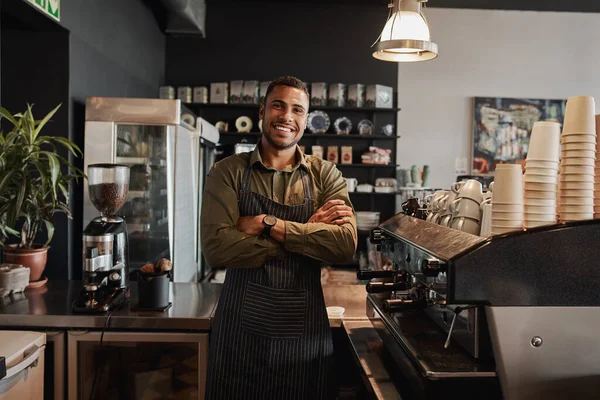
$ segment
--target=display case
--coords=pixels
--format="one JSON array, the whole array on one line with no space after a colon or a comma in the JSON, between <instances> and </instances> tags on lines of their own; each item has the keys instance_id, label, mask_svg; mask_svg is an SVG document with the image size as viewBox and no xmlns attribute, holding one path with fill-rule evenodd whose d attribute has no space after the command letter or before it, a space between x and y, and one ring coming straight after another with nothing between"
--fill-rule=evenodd
<instances>
[{"instance_id":1,"label":"display case","mask_svg":"<svg viewBox=\"0 0 600 400\"><path fill-rule=\"evenodd\" d=\"M173 261L173 280L177 282L192 282L200 280L202 276L200 271L199 222L200 193L202 185L200 131L180 119L181 107L179 100L110 98L91 97L86 100L86 114L84 163L86 171L89 164L112 163L130 166L130 178L127 202L118 212L126 220L129 239L129 270L134 271L147 263L154 263L164 257ZM84 191L84 226L98 214L92 205L86 187Z\"/></svg>"},{"instance_id":2,"label":"display case","mask_svg":"<svg viewBox=\"0 0 600 400\"><path fill-rule=\"evenodd\" d=\"M68 400L89 399L93 389L95 399L111 399L115 400L167 398L180 399L204 399L206 380L208 341L208 333L187 333L105 332L103 338L101 332L68 331L68 367L69 379Z\"/></svg>"}]
</instances>

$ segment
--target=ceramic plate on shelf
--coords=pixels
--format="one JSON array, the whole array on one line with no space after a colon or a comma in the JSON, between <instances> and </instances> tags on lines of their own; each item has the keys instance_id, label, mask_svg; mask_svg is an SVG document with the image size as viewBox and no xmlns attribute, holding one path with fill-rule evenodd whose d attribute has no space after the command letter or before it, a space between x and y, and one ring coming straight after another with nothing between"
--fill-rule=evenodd
<instances>
[{"instance_id":1,"label":"ceramic plate on shelf","mask_svg":"<svg viewBox=\"0 0 600 400\"><path fill-rule=\"evenodd\" d=\"M328 130L330 125L330 121L329 117L326 113L322 111L318 110L311 112L308 116L307 126L310 132L314 134L323 134Z\"/></svg>"},{"instance_id":2,"label":"ceramic plate on shelf","mask_svg":"<svg viewBox=\"0 0 600 400\"><path fill-rule=\"evenodd\" d=\"M374 124L369 120L368 119L364 119L360 121L359 120L358 126L359 134L362 135L373 135L374 128Z\"/></svg>"},{"instance_id":3,"label":"ceramic plate on shelf","mask_svg":"<svg viewBox=\"0 0 600 400\"><path fill-rule=\"evenodd\" d=\"M334 123L335 132L338 134L342 134L349 135L352 129L352 124L350 120L346 117L343 117L336 119Z\"/></svg>"}]
</instances>

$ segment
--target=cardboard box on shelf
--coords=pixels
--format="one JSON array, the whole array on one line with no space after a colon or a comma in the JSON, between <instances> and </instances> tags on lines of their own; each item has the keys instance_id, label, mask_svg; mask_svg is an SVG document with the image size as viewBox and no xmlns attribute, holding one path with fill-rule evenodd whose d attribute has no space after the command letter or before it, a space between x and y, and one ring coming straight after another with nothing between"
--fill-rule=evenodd
<instances>
[{"instance_id":1,"label":"cardboard box on shelf","mask_svg":"<svg viewBox=\"0 0 600 400\"><path fill-rule=\"evenodd\" d=\"M328 146L327 154L327 160L335 164L337 164L339 159L338 146Z\"/></svg>"},{"instance_id":2,"label":"cardboard box on shelf","mask_svg":"<svg viewBox=\"0 0 600 400\"><path fill-rule=\"evenodd\" d=\"M177 92L177 98L183 103L191 103L192 101L192 91L191 87L187 86L181 86L183 87L178 87Z\"/></svg>"},{"instance_id":3,"label":"cardboard box on shelf","mask_svg":"<svg viewBox=\"0 0 600 400\"><path fill-rule=\"evenodd\" d=\"M327 103L327 95L328 87L326 83L321 82L319 83L311 83L311 100L310 104L313 106L325 106Z\"/></svg>"},{"instance_id":4,"label":"cardboard box on shelf","mask_svg":"<svg viewBox=\"0 0 600 400\"><path fill-rule=\"evenodd\" d=\"M342 146L341 149L341 164L352 164L352 146Z\"/></svg>"},{"instance_id":5,"label":"cardboard box on shelf","mask_svg":"<svg viewBox=\"0 0 600 400\"><path fill-rule=\"evenodd\" d=\"M242 94L244 82L243 80L236 80L230 82L230 86L229 101L232 104L237 104L242 103Z\"/></svg>"},{"instance_id":6,"label":"cardboard box on shelf","mask_svg":"<svg viewBox=\"0 0 600 400\"><path fill-rule=\"evenodd\" d=\"M318 158L323 159L323 153L324 149L323 146L315 145L314 144L311 148L312 155Z\"/></svg>"},{"instance_id":7,"label":"cardboard box on shelf","mask_svg":"<svg viewBox=\"0 0 600 400\"><path fill-rule=\"evenodd\" d=\"M352 107L365 107L366 90L365 85L361 84L351 84L348 89L348 93L347 106Z\"/></svg>"},{"instance_id":8,"label":"cardboard box on shelf","mask_svg":"<svg viewBox=\"0 0 600 400\"><path fill-rule=\"evenodd\" d=\"M199 103L203 104L208 103L208 88L205 86L201 86L197 87L193 87L193 102L195 103Z\"/></svg>"},{"instance_id":9,"label":"cardboard box on shelf","mask_svg":"<svg viewBox=\"0 0 600 400\"><path fill-rule=\"evenodd\" d=\"M341 83L329 84L328 105L330 106L345 107L347 100L347 88L346 84Z\"/></svg>"},{"instance_id":10,"label":"cardboard box on shelf","mask_svg":"<svg viewBox=\"0 0 600 400\"><path fill-rule=\"evenodd\" d=\"M381 85L368 85L366 92L366 107L379 108L393 108L393 91L392 87L385 86Z\"/></svg>"},{"instance_id":11,"label":"cardboard box on shelf","mask_svg":"<svg viewBox=\"0 0 600 400\"><path fill-rule=\"evenodd\" d=\"M210 83L210 103L217 104L227 104L229 99L228 90L228 82L223 82L219 83Z\"/></svg>"},{"instance_id":12,"label":"cardboard box on shelf","mask_svg":"<svg viewBox=\"0 0 600 400\"><path fill-rule=\"evenodd\" d=\"M259 81L254 80L252 81L244 81L242 92L242 102L246 104L258 104L259 100Z\"/></svg>"}]
</instances>

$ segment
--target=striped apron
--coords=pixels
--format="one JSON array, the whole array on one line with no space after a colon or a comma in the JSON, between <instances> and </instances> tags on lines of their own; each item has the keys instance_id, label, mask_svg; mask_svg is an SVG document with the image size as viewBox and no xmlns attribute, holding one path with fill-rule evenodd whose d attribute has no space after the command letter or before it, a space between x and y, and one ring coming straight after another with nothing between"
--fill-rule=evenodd
<instances>
[{"instance_id":1,"label":"striped apron","mask_svg":"<svg viewBox=\"0 0 600 400\"><path fill-rule=\"evenodd\" d=\"M335 384L333 346L320 280L320 265L313 259L296 253L288 252L283 260L272 260L257 268L228 268L213 322L210 344L206 399L268 399L279 400L330 399L335 398ZM300 166L304 194L304 203L297 205L284 205L249 190L251 169L250 164L245 171L238 201L240 216L252 216L262 214L271 214L280 219L304 223L312 216L314 210L311 179L307 172Z\"/></svg>"}]
</instances>

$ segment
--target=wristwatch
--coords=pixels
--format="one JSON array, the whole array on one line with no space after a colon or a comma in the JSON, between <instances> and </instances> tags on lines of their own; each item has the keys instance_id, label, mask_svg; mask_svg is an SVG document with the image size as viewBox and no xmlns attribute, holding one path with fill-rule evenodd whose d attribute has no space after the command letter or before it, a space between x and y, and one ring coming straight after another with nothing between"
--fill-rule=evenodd
<instances>
[{"instance_id":1,"label":"wristwatch","mask_svg":"<svg viewBox=\"0 0 600 400\"><path fill-rule=\"evenodd\" d=\"M271 215L266 215L263 219L264 229L263 233L266 237L270 237L270 232L272 227L276 225L277 219L275 216Z\"/></svg>"}]
</instances>

